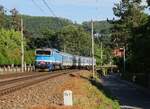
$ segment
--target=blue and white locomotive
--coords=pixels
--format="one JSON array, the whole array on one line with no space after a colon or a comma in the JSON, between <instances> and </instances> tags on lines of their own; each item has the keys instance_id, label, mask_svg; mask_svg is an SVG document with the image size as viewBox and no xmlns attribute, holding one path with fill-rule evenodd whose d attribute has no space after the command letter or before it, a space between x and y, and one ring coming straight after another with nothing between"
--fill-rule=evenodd
<instances>
[{"instance_id":1,"label":"blue and white locomotive","mask_svg":"<svg viewBox=\"0 0 150 109\"><path fill-rule=\"evenodd\" d=\"M35 58L35 67L38 69L49 69L49 71L56 69L71 68L71 67L76 68L91 68L92 64L92 58L88 57L84 57L75 55L72 55L67 53L61 52L55 49L51 49L47 48L48 49L36 49L35 54L36 55ZM94 65L96 65L96 61L94 58Z\"/></svg>"}]
</instances>

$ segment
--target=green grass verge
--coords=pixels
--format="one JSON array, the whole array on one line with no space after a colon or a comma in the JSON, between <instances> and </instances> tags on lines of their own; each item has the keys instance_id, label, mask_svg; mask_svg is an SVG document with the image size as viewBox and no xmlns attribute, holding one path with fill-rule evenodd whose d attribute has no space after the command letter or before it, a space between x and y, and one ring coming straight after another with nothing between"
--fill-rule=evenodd
<instances>
[{"instance_id":1,"label":"green grass verge","mask_svg":"<svg viewBox=\"0 0 150 109\"><path fill-rule=\"evenodd\" d=\"M85 94L83 98L83 96L81 97L75 97L77 98L73 101L75 101L75 105L79 105L81 108L82 109L120 109L120 106L118 101L115 97L111 96L111 94L108 90L104 90L101 84L100 83L100 79L97 78L95 79L94 80L89 77L82 77L87 80L89 81L87 82L86 82L81 86L85 86L81 88L83 89L81 90L84 90Z\"/></svg>"}]
</instances>

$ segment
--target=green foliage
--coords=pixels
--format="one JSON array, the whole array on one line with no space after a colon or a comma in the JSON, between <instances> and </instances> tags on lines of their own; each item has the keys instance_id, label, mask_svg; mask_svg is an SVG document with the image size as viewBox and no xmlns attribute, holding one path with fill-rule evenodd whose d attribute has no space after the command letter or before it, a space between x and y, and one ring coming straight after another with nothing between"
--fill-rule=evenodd
<instances>
[{"instance_id":1,"label":"green foliage","mask_svg":"<svg viewBox=\"0 0 150 109\"><path fill-rule=\"evenodd\" d=\"M34 64L35 59L34 61L35 54L35 51L33 50L26 50L25 53L25 60L26 64Z\"/></svg>"},{"instance_id":2,"label":"green foliage","mask_svg":"<svg viewBox=\"0 0 150 109\"><path fill-rule=\"evenodd\" d=\"M21 56L20 31L20 20L22 16L24 23L24 34L25 38L24 42L25 46L25 61L28 65L29 64L34 62L34 49L39 48L53 48L66 52L77 55L87 56L91 56L91 29L90 22L84 22L83 25L73 24L70 20L62 18L50 17L36 17L23 15L19 15L19 13L16 9L12 9L11 11L11 15L6 15L6 12L3 7L0 7L0 23L1 35L0 40L2 40L0 43L0 60L1 58L0 64L20 64ZM106 21L103 21L99 22L94 22L94 28L95 32L93 33L101 33L103 37L101 38L96 38L95 36L95 55L98 61L97 62L98 64L103 63L107 63L109 62L110 50L110 40L109 36L110 28L112 25L107 23ZM104 55L103 56L103 60L100 59L101 54L100 43L102 41L104 46L102 51Z\"/></svg>"},{"instance_id":3,"label":"green foliage","mask_svg":"<svg viewBox=\"0 0 150 109\"><path fill-rule=\"evenodd\" d=\"M139 1L138 0L134 1L136 0L121 0L120 3L114 5L116 6L112 9L114 10L114 15L120 18L120 19L114 22L113 21L114 25L112 31L113 32L112 36L112 40L114 44L115 47L120 47L127 46L128 39L131 37L132 37L132 29L138 27L144 23L145 23L146 17L144 16L146 16L143 11L144 11L144 7L142 6L141 5Z\"/></svg>"},{"instance_id":4,"label":"green foliage","mask_svg":"<svg viewBox=\"0 0 150 109\"><path fill-rule=\"evenodd\" d=\"M3 6L0 6L0 26L1 28L4 24L4 15L5 11Z\"/></svg>"},{"instance_id":5,"label":"green foliage","mask_svg":"<svg viewBox=\"0 0 150 109\"><path fill-rule=\"evenodd\" d=\"M73 25L68 25L56 32L55 32L51 30L46 30L43 32L42 33L43 35L42 39L38 38L35 39L33 43L40 48L42 47L46 47L53 48L66 52L73 54L86 56L90 56L91 47L90 40L91 42L90 36L87 32L86 33L82 27L78 27Z\"/></svg>"},{"instance_id":6,"label":"green foliage","mask_svg":"<svg viewBox=\"0 0 150 109\"><path fill-rule=\"evenodd\" d=\"M10 30L0 29L0 41L1 39L0 44L0 50L1 52L0 57L1 55L0 59L3 61L0 61L0 64L14 64L14 63L18 64L20 63L18 59L20 55L20 45L21 45L20 41L21 43L20 34L19 32L15 32L14 30Z\"/></svg>"},{"instance_id":7,"label":"green foliage","mask_svg":"<svg viewBox=\"0 0 150 109\"><path fill-rule=\"evenodd\" d=\"M21 36L20 32L17 32L13 30L10 30L0 29L0 41L1 39L0 44L0 65L9 64L13 64L20 65L21 63ZM34 54L33 50L31 51L32 50L28 51L30 50L26 51L25 52L25 62L28 64L33 63L34 58ZM23 46L26 46L26 43L24 43L25 45Z\"/></svg>"},{"instance_id":8,"label":"green foliage","mask_svg":"<svg viewBox=\"0 0 150 109\"><path fill-rule=\"evenodd\" d=\"M60 43L59 42L60 48L60 49L66 52L78 55L89 56L90 56L91 46L91 39L89 34L84 31L82 27L78 27L71 25L69 25L65 27L58 33L58 40Z\"/></svg>"},{"instance_id":9,"label":"green foliage","mask_svg":"<svg viewBox=\"0 0 150 109\"><path fill-rule=\"evenodd\" d=\"M150 22L149 17L148 15L144 13L144 6L141 5L141 0L122 0L120 3L115 5L114 9L114 13L116 16L120 18L120 19L114 22L113 33L112 38L114 42L114 47L121 47L125 46L126 48L126 58L127 56L126 64L127 68L126 71L127 71L123 76L128 79L132 80L134 75L135 77L136 75L136 80L135 82L144 86L148 86L148 81L150 80L149 75L150 67L149 69L150 63L150 56L149 58L150 52L148 52L148 49L150 49L150 42L149 31L150 25L149 27ZM119 60L117 60L120 67L122 70L123 65L122 63L123 61L121 57Z\"/></svg>"},{"instance_id":10,"label":"green foliage","mask_svg":"<svg viewBox=\"0 0 150 109\"><path fill-rule=\"evenodd\" d=\"M111 40L111 29L113 25L109 23L106 21L94 21L94 34L96 34L99 36L94 35L95 45L95 57L97 61L97 65L102 65L110 63L111 59L110 58L112 57L111 54L112 56L111 51L112 51L111 48L112 43ZM89 33L91 33L91 22L83 22L83 24L82 25L85 30ZM101 42L102 44L102 50L101 47ZM103 55L102 57L100 56Z\"/></svg>"},{"instance_id":11,"label":"green foliage","mask_svg":"<svg viewBox=\"0 0 150 109\"><path fill-rule=\"evenodd\" d=\"M112 26L112 24L111 24L106 21L94 21L94 33L106 34L110 33L110 29ZM85 30L89 32L91 32L91 22L83 22L82 24Z\"/></svg>"},{"instance_id":12,"label":"green foliage","mask_svg":"<svg viewBox=\"0 0 150 109\"><path fill-rule=\"evenodd\" d=\"M18 11L14 8L15 9L13 9L9 12L11 12L11 20L12 18L11 24L12 28L16 30L16 31L20 31L21 29L21 16L20 16Z\"/></svg>"},{"instance_id":13,"label":"green foliage","mask_svg":"<svg viewBox=\"0 0 150 109\"><path fill-rule=\"evenodd\" d=\"M25 50L25 61L27 64L34 63L34 48L41 47L53 47L49 44L51 44L55 45L50 40L52 36L52 34L46 32L49 32L50 29L53 34L56 33L54 32L59 30L64 26L72 23L72 22L66 19L61 18L47 17L36 17L26 16L22 16L22 17L24 21L24 34L25 38L24 42ZM3 6L0 6L0 41L1 39L0 46L0 64L20 64L21 56L21 43L20 45L21 39L20 40L21 37L20 32L16 32L19 31L20 31L21 27L21 23L20 25L21 19L21 15L19 15L19 12L15 9L13 9L9 12L11 12L11 15L6 15L6 11L5 11ZM48 33L48 37L47 35Z\"/></svg>"},{"instance_id":14,"label":"green foliage","mask_svg":"<svg viewBox=\"0 0 150 109\"><path fill-rule=\"evenodd\" d=\"M27 38L31 37L35 38L38 37L38 38L42 37L43 34L42 33L43 31L48 30L54 31L54 32L59 30L63 28L65 26L69 24L73 24L72 23L70 20L61 18L53 17L36 17L23 15L22 18L23 16L25 31L25 35Z\"/></svg>"}]
</instances>

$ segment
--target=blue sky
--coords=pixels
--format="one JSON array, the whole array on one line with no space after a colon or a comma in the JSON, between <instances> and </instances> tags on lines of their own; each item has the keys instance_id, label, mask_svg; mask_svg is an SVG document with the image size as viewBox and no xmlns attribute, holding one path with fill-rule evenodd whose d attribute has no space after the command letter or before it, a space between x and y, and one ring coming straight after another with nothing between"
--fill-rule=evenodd
<instances>
[{"instance_id":1,"label":"blue sky","mask_svg":"<svg viewBox=\"0 0 150 109\"><path fill-rule=\"evenodd\" d=\"M113 14L112 8L114 5L114 3L116 3L120 0L46 0L49 5L53 10L57 16L70 19L79 23L83 22L84 21L88 21L92 19L97 20L106 20L107 18L111 18L110 19L114 17ZM43 0L34 0L42 9L43 11L40 10L32 1L33 0L0 0L0 5L2 5L8 9L16 8L21 14L31 15L36 16L52 16L52 15L48 9L46 7L42 1Z\"/></svg>"}]
</instances>

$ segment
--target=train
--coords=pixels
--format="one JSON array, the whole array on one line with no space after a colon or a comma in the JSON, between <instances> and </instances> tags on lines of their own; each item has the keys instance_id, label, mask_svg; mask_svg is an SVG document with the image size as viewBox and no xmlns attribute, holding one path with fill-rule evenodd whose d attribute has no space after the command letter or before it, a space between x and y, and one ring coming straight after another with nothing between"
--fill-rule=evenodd
<instances>
[{"instance_id":1,"label":"train","mask_svg":"<svg viewBox=\"0 0 150 109\"><path fill-rule=\"evenodd\" d=\"M93 63L95 67L96 63L96 59L93 60L91 57L87 57L74 55L68 53L62 52L56 49L46 48L41 48L43 49L39 48L41 49L36 49L35 52L35 68L38 69L48 69L50 71L57 69L75 68L85 68L89 69L92 68Z\"/></svg>"}]
</instances>

